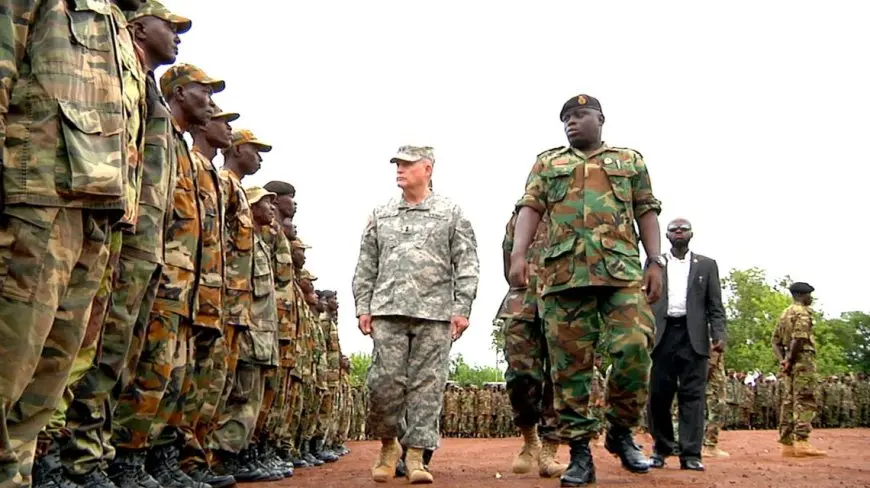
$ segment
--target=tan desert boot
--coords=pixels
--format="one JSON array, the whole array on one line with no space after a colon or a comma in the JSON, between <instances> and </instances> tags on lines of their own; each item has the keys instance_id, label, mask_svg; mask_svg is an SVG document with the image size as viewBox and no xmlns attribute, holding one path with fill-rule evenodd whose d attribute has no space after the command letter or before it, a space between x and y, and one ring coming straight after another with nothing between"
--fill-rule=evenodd
<instances>
[{"instance_id":1,"label":"tan desert boot","mask_svg":"<svg viewBox=\"0 0 870 488\"><path fill-rule=\"evenodd\" d=\"M372 479L376 482L383 483L394 477L397 463L401 457L402 451L401 445L395 437L390 439L382 439L382 444L379 455L372 470Z\"/></svg>"},{"instance_id":2,"label":"tan desert boot","mask_svg":"<svg viewBox=\"0 0 870 488\"><path fill-rule=\"evenodd\" d=\"M705 457L722 458L731 456L730 454L714 446L705 446L702 450L702 456Z\"/></svg>"},{"instance_id":3,"label":"tan desert boot","mask_svg":"<svg viewBox=\"0 0 870 488\"><path fill-rule=\"evenodd\" d=\"M406 453L405 463L407 476L411 484L428 484L432 483L434 479L431 473L425 470L423 462L423 450L418 448L409 448Z\"/></svg>"},{"instance_id":4,"label":"tan desert boot","mask_svg":"<svg viewBox=\"0 0 870 488\"><path fill-rule=\"evenodd\" d=\"M781 453L782 457L795 457L795 452L794 445L790 444L781 444Z\"/></svg>"},{"instance_id":5,"label":"tan desert boot","mask_svg":"<svg viewBox=\"0 0 870 488\"><path fill-rule=\"evenodd\" d=\"M541 449L541 442L537 433L537 425L530 427L525 427L521 428L524 443L519 453L515 457L512 464L512 472L516 474L524 474L530 472L533 464L538 456Z\"/></svg>"},{"instance_id":6,"label":"tan desert boot","mask_svg":"<svg viewBox=\"0 0 870 488\"><path fill-rule=\"evenodd\" d=\"M557 461L556 456L559 446L559 442L547 439L546 438L543 442L538 459L539 476L547 478L557 477L563 474L567 467Z\"/></svg>"},{"instance_id":7,"label":"tan desert boot","mask_svg":"<svg viewBox=\"0 0 870 488\"><path fill-rule=\"evenodd\" d=\"M800 441L795 441L794 448L794 457L814 457L827 456L827 452L823 450L818 449L813 446L806 440Z\"/></svg>"}]
</instances>

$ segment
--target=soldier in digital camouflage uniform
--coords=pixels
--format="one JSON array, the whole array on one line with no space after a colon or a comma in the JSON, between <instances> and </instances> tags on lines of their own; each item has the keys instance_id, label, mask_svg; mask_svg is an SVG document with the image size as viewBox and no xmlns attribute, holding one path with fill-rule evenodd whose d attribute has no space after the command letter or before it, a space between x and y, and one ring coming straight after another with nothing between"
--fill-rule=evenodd
<instances>
[{"instance_id":1,"label":"soldier in digital camouflage uniform","mask_svg":"<svg viewBox=\"0 0 870 488\"><path fill-rule=\"evenodd\" d=\"M226 87L223 81L214 79L193 65L176 65L165 72L160 80L160 88L171 109L173 117L173 142L177 164L172 202L173 206L164 236L166 250L155 302L149 317L145 342L133 375L134 381L123 389L115 413L112 444L119 450L112 471L141 469L141 464L136 464L147 451L146 470L164 487L184 486L203 487L179 470L175 432L181 421L180 409L185 377L194 368L189 345L194 335L194 315L200 289L199 255L202 251L203 227L201 197L206 190L200 191L195 162L182 133L192 127L207 123L213 114L214 106L210 96Z\"/></svg>"},{"instance_id":2,"label":"soldier in digital camouflage uniform","mask_svg":"<svg viewBox=\"0 0 870 488\"><path fill-rule=\"evenodd\" d=\"M141 134L131 134L125 109L136 110L137 100L124 101L136 88L124 89L124 72L117 62L130 47L129 35L115 35L126 26L114 7L133 11L142 2L131 0L89 3L86 8L57 0L6 3L0 14L3 23L0 80L0 140L3 146L0 176L0 292L0 341L3 359L16 367L5 368L0 380L0 414L3 420L0 436L0 486L30 485L39 432L48 424L61 397L87 328L87 317L108 263L110 227L117 230L135 225L139 184L137 155L129 153L128 143L140 140ZM57 446L45 442L40 451L51 449L51 460L57 465Z\"/></svg>"},{"instance_id":3,"label":"soldier in digital camouflage uniform","mask_svg":"<svg viewBox=\"0 0 870 488\"><path fill-rule=\"evenodd\" d=\"M368 377L370 400L368 421L374 435L383 442L378 461L372 471L373 480L384 482L393 476L403 446L407 448L407 474L411 483L431 483L433 478L423 467L423 449L437 449L439 441L438 424L446 381L450 348L467 326L472 304L477 292L479 269L474 231L459 206L429 188L435 156L431 147L402 146L390 162L396 164L398 185L402 190L402 195L375 209L369 217L361 241L359 257L353 281L353 290L360 330L374 339L373 361ZM397 439L399 415L407 411L408 426L400 443Z\"/></svg>"},{"instance_id":4,"label":"soldier in digital camouflage uniform","mask_svg":"<svg viewBox=\"0 0 870 488\"><path fill-rule=\"evenodd\" d=\"M814 447L808 442L812 427L812 422L817 412L816 391L817 377L812 312L811 308L813 287L803 282L791 284L790 289L794 302L782 314L775 328L772 339L773 350L780 363L782 375L783 389L779 430L783 456L790 457L823 456L827 453Z\"/></svg>"},{"instance_id":5,"label":"soldier in digital camouflage uniform","mask_svg":"<svg viewBox=\"0 0 870 488\"><path fill-rule=\"evenodd\" d=\"M580 486L596 480L589 442L597 430L597 420L589 413L589 397L594 351L602 339L614 363L610 379L607 418L609 422L605 443L608 450L620 457L623 467L634 473L648 473L649 463L632 439L632 429L637 423L647 398L653 325L649 303L657 301L661 293L664 260L660 252L659 201L654 197L650 178L641 154L631 149L611 147L600 141L604 118L599 101L584 94L567 101L559 112L570 146L552 149L539 154L528 178L524 195L518 202L519 211L511 260L510 283L517 288L529 285L527 253L542 215L548 215L548 246L543 252L543 266L538 275L543 282L542 313L556 395L555 407L559 414L558 435L571 446L571 462L562 477L562 486ZM644 272L639 259L639 243L634 224L638 227L650 264Z\"/></svg>"},{"instance_id":6,"label":"soldier in digital camouflage uniform","mask_svg":"<svg viewBox=\"0 0 870 488\"><path fill-rule=\"evenodd\" d=\"M725 360L723 352L711 349L708 368L706 391L706 421L702 457L729 457L728 453L718 448L719 434L724 425L727 414Z\"/></svg>"},{"instance_id":7,"label":"soldier in digital camouflage uniform","mask_svg":"<svg viewBox=\"0 0 870 488\"><path fill-rule=\"evenodd\" d=\"M505 377L508 393L514 413L514 423L520 429L524 442L512 463L512 472L519 474L530 472L533 462L538 462L540 477L560 476L567 467L556 460L560 440L556 432L558 420L553 405L554 397L546 341L538 305L542 284L538 278L538 273L542 264L541 253L547 242L547 219L542 218L536 229L533 241L528 251L529 275L528 286L521 288L511 288L504 298L496 318L503 321L503 332L505 340L504 355L508 366L505 372ZM504 274L506 281L510 270L510 255L515 244L514 235L518 213L515 209L508 222L502 244Z\"/></svg>"}]
</instances>

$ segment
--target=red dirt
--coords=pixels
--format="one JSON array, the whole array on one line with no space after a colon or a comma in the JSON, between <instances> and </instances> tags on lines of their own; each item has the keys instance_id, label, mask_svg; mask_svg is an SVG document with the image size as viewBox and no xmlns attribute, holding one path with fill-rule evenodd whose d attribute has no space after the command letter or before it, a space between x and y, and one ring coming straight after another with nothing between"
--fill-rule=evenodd
<instances>
[{"instance_id":1,"label":"red dirt","mask_svg":"<svg viewBox=\"0 0 870 488\"><path fill-rule=\"evenodd\" d=\"M813 444L829 452L828 458L808 459L782 459L775 431L731 431L722 433L720 447L731 454L730 458L704 460L707 469L705 473L681 472L677 458L670 458L664 470L656 470L647 475L633 475L621 469L617 460L600 447L593 447L598 484L615 486L634 484L645 487L812 488L870 488L870 429L835 429L814 431ZM430 467L435 478L434 486L449 487L539 488L559 487L558 479L540 479L537 474L515 475L510 473L511 460L520 443L520 438L498 439L450 439L442 439L442 447L435 454ZM395 479L383 485L372 482L368 474L379 444L375 442L348 442L351 453L334 463L319 467L298 470L293 478L277 482L238 485L242 487L275 488L286 487L308 487L312 488L398 486L409 485L405 479ZM649 455L651 441L648 436L639 436L638 441ZM559 459L567 460L567 446L561 446ZM495 478L498 471L502 478Z\"/></svg>"}]
</instances>

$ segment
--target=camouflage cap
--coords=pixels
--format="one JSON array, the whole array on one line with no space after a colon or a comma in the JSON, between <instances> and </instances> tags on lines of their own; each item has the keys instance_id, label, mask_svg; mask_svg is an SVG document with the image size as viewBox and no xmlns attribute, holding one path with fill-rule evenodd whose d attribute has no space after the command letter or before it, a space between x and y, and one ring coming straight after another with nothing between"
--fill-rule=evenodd
<instances>
[{"instance_id":1,"label":"camouflage cap","mask_svg":"<svg viewBox=\"0 0 870 488\"><path fill-rule=\"evenodd\" d=\"M173 90L177 87L195 83L203 84L211 88L213 93L218 93L224 90L226 85L224 81L209 77L203 70L191 64L177 64L169 68L160 78L160 86L162 95L168 99Z\"/></svg>"},{"instance_id":2,"label":"camouflage cap","mask_svg":"<svg viewBox=\"0 0 870 488\"><path fill-rule=\"evenodd\" d=\"M250 187L245 189L246 196L249 204L254 204L256 203L265 197L270 196L274 197L277 196L275 193L268 191L261 187Z\"/></svg>"},{"instance_id":3,"label":"camouflage cap","mask_svg":"<svg viewBox=\"0 0 870 488\"><path fill-rule=\"evenodd\" d=\"M211 119L223 119L227 122L233 122L240 118L240 114L232 112L227 112L223 111L220 107L214 106L214 114Z\"/></svg>"},{"instance_id":4,"label":"camouflage cap","mask_svg":"<svg viewBox=\"0 0 870 488\"><path fill-rule=\"evenodd\" d=\"M587 95L581 94L570 99L564 103L560 113L560 120L562 120L567 112L579 107L586 108L602 112L600 102L595 98Z\"/></svg>"},{"instance_id":5,"label":"camouflage cap","mask_svg":"<svg viewBox=\"0 0 870 488\"><path fill-rule=\"evenodd\" d=\"M312 274L306 269L303 268L301 272L301 279L306 279L312 282L317 281L318 278Z\"/></svg>"},{"instance_id":6,"label":"camouflage cap","mask_svg":"<svg viewBox=\"0 0 870 488\"><path fill-rule=\"evenodd\" d=\"M395 155L391 157L390 162L392 165L398 161L415 162L425 159L427 159L434 165L435 161L434 152L434 148L427 146L414 146L406 145L400 147L397 151Z\"/></svg>"},{"instance_id":7,"label":"camouflage cap","mask_svg":"<svg viewBox=\"0 0 870 488\"><path fill-rule=\"evenodd\" d=\"M234 130L232 134L232 146L239 146L245 144L251 144L257 147L259 152L268 152L272 150L272 146L261 141L249 130L243 129L239 130Z\"/></svg>"},{"instance_id":8,"label":"camouflage cap","mask_svg":"<svg viewBox=\"0 0 870 488\"><path fill-rule=\"evenodd\" d=\"M311 247L307 245L302 241L298 238L291 241L291 247L293 248L310 249Z\"/></svg>"},{"instance_id":9,"label":"camouflage cap","mask_svg":"<svg viewBox=\"0 0 870 488\"><path fill-rule=\"evenodd\" d=\"M142 4L139 8L134 11L126 13L126 17L129 22L141 18L151 16L161 19L175 26L175 33L182 34L190 30L192 26L192 22L190 19L174 14L158 1L154 0L149 0Z\"/></svg>"}]
</instances>

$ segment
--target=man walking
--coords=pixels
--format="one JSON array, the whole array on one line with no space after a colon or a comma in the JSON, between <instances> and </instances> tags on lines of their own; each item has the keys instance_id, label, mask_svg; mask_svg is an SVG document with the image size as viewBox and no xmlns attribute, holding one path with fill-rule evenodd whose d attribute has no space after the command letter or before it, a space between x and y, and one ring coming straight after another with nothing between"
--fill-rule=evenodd
<instances>
[{"instance_id":1,"label":"man walking","mask_svg":"<svg viewBox=\"0 0 870 488\"><path fill-rule=\"evenodd\" d=\"M374 339L373 360L367 381L371 397L367 422L374 437L381 439L382 445L372 476L376 482L385 482L393 476L404 445L407 449L406 472L411 483L431 483L434 477L424 469L423 450L437 448L439 440L438 424L447 377L448 357L453 341L458 339L467 327L472 304L476 296L479 274L476 239L471 225L458 205L431 190L430 186L434 157L432 147L402 146L390 161L396 165L398 186L402 189L402 195L375 209L370 216L361 240L360 253L353 281L353 290L360 330ZM407 426L399 444L399 416L407 411Z\"/></svg>"},{"instance_id":2,"label":"man walking","mask_svg":"<svg viewBox=\"0 0 870 488\"><path fill-rule=\"evenodd\" d=\"M678 401L680 467L685 470L704 471L701 456L704 434L705 410L705 396L712 337L712 350L718 353L724 352L726 320L721 298L718 268L715 260L689 251L689 243L693 235L691 222L679 217L668 224L666 235L672 246L666 257L666 270L664 274L662 299L652 305L656 323L656 340L652 355L649 410L650 431L655 443L650 465L654 468L664 468L665 458L677 452L671 410L675 393Z\"/></svg>"}]
</instances>

